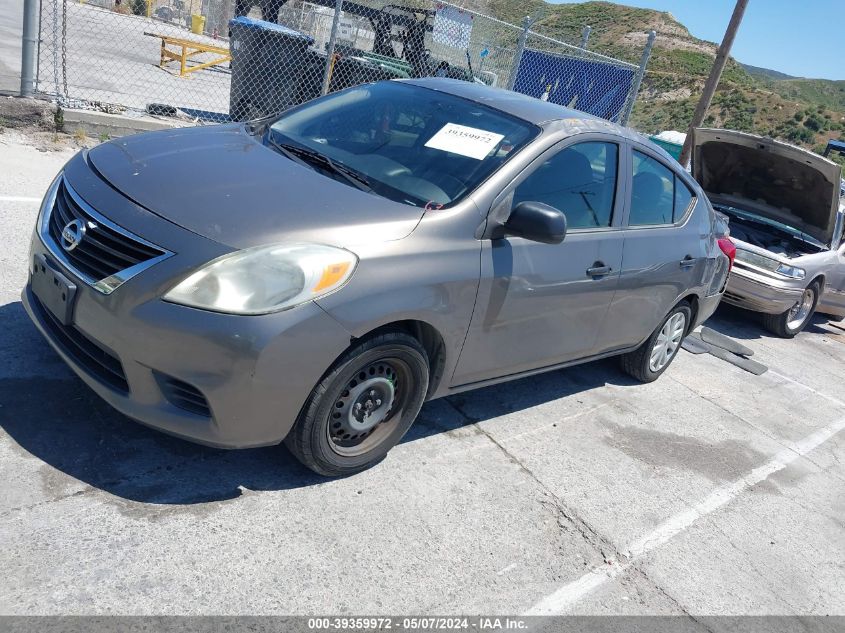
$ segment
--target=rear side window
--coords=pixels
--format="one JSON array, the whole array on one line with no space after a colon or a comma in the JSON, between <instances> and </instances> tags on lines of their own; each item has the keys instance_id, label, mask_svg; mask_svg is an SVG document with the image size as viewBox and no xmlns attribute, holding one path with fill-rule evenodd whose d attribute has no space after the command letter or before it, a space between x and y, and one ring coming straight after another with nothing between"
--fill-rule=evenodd
<instances>
[{"instance_id":1,"label":"rear side window","mask_svg":"<svg viewBox=\"0 0 845 633\"><path fill-rule=\"evenodd\" d=\"M513 204L529 201L547 204L566 214L568 227L572 229L607 227L611 225L618 170L618 146L612 143L596 142L584 142L567 147L546 161L515 189Z\"/></svg>"},{"instance_id":2,"label":"rear side window","mask_svg":"<svg viewBox=\"0 0 845 633\"><path fill-rule=\"evenodd\" d=\"M669 224L673 223L674 205L674 175L671 170L656 160L637 151L633 151L633 172L631 205L629 225L634 226Z\"/></svg>"}]
</instances>

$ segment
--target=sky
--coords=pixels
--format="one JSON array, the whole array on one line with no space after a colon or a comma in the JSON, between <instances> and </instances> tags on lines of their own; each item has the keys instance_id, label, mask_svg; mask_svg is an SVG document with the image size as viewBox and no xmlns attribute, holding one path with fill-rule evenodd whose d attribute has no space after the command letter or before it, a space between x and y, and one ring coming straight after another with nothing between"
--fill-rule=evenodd
<instances>
[{"instance_id":1,"label":"sky","mask_svg":"<svg viewBox=\"0 0 845 633\"><path fill-rule=\"evenodd\" d=\"M842 43L845 30L845 0L750 0L732 50L732 56L740 62L775 70L796 76L845 80L845 56L842 51ZM717 43L721 41L735 5L735 0L621 0L621 4L667 11L687 27L694 36ZM577 0L549 0L554 3L571 3Z\"/></svg>"}]
</instances>

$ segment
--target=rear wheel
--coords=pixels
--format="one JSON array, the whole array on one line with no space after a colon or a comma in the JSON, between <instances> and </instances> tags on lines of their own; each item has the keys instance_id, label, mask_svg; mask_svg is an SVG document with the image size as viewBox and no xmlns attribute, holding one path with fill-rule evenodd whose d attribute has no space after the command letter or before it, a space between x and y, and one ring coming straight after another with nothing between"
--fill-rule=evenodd
<instances>
[{"instance_id":1,"label":"rear wheel","mask_svg":"<svg viewBox=\"0 0 845 633\"><path fill-rule=\"evenodd\" d=\"M672 309L647 341L634 351L620 357L622 369L631 376L642 382L651 382L657 379L668 367L678 352L691 322L691 309L688 303L682 301Z\"/></svg>"},{"instance_id":2,"label":"rear wheel","mask_svg":"<svg viewBox=\"0 0 845 633\"><path fill-rule=\"evenodd\" d=\"M783 338L792 338L802 331L810 321L814 313L819 299L820 289L818 282L813 282L804 292L801 297L792 308L781 314L772 315L768 314L763 314L763 325L769 331Z\"/></svg>"},{"instance_id":3,"label":"rear wheel","mask_svg":"<svg viewBox=\"0 0 845 633\"><path fill-rule=\"evenodd\" d=\"M343 356L313 390L295 425L284 442L301 463L316 472L328 476L344 476L364 470L381 460L409 429L421 408L428 388L429 366L425 351L416 339L402 332L388 332L360 342Z\"/></svg>"}]
</instances>

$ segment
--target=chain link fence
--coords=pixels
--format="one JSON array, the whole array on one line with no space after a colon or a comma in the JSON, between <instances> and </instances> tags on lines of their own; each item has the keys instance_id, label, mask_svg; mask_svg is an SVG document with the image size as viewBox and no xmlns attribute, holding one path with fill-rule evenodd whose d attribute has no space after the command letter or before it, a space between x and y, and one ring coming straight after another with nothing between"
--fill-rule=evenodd
<instances>
[{"instance_id":1,"label":"chain link fence","mask_svg":"<svg viewBox=\"0 0 845 633\"><path fill-rule=\"evenodd\" d=\"M320 95L361 83L394 78L443 76L510 89L624 123L635 98L644 67L616 59L533 32L526 25L518 26L439 0L400 0L401 4L375 0L57 0L41 0L37 90L58 100L63 106L117 112L127 110L190 118L196 122L242 120L279 112Z\"/></svg>"}]
</instances>

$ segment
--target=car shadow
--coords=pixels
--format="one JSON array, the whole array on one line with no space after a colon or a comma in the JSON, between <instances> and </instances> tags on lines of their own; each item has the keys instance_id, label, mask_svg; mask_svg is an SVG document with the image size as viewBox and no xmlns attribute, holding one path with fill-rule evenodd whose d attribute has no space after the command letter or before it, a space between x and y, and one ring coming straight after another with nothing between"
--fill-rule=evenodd
<instances>
[{"instance_id":1,"label":"car shadow","mask_svg":"<svg viewBox=\"0 0 845 633\"><path fill-rule=\"evenodd\" d=\"M735 339L750 340L760 339L770 335L763 326L760 314L734 306L722 303L704 325L722 334Z\"/></svg>"},{"instance_id":2,"label":"car shadow","mask_svg":"<svg viewBox=\"0 0 845 633\"><path fill-rule=\"evenodd\" d=\"M165 435L128 419L105 403L65 366L28 320L20 301L0 306L0 328L9 344L0 344L0 378L0 426L18 446L10 450L19 450L84 483L127 500L152 504L195 504L238 498L244 489L254 491L283 490L320 484L329 481L303 467L283 446L230 451L205 447ZM622 373L612 359L564 369L427 403L403 443L413 442L434 435L608 384L630 385L635 382ZM63 488L67 485L45 475L43 485Z\"/></svg>"},{"instance_id":3,"label":"car shadow","mask_svg":"<svg viewBox=\"0 0 845 633\"><path fill-rule=\"evenodd\" d=\"M765 329L762 323L761 314L723 303L718 308L714 315L706 321L705 326L734 339L750 340L777 337ZM831 333L822 326L829 327L831 323L828 318L823 315L815 313L810 322L805 328L803 332L813 334L828 334Z\"/></svg>"},{"instance_id":4,"label":"car shadow","mask_svg":"<svg viewBox=\"0 0 845 633\"><path fill-rule=\"evenodd\" d=\"M809 333L842 336L845 332L845 324L833 320L823 315L817 313L813 315L811 322L806 327L804 331Z\"/></svg>"}]
</instances>

